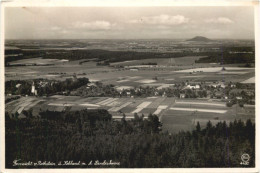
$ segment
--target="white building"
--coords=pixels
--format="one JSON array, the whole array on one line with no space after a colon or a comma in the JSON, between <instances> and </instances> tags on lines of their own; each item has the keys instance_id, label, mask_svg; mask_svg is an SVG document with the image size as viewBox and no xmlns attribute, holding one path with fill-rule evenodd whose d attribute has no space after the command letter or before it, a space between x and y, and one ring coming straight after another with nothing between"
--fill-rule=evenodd
<instances>
[{"instance_id":1,"label":"white building","mask_svg":"<svg viewBox=\"0 0 260 173\"><path fill-rule=\"evenodd\" d=\"M180 98L185 98L185 94L180 94Z\"/></svg>"},{"instance_id":2,"label":"white building","mask_svg":"<svg viewBox=\"0 0 260 173\"><path fill-rule=\"evenodd\" d=\"M16 88L19 88L21 85L22 84L18 84L17 83Z\"/></svg>"},{"instance_id":3,"label":"white building","mask_svg":"<svg viewBox=\"0 0 260 173\"><path fill-rule=\"evenodd\" d=\"M37 89L36 91L34 83L33 81L31 92L32 94L37 95Z\"/></svg>"},{"instance_id":4,"label":"white building","mask_svg":"<svg viewBox=\"0 0 260 173\"><path fill-rule=\"evenodd\" d=\"M236 99L238 100L242 100L242 97L241 96L237 96Z\"/></svg>"},{"instance_id":5,"label":"white building","mask_svg":"<svg viewBox=\"0 0 260 173\"><path fill-rule=\"evenodd\" d=\"M32 93L34 94L35 92L35 86L33 81L31 92Z\"/></svg>"},{"instance_id":6,"label":"white building","mask_svg":"<svg viewBox=\"0 0 260 173\"><path fill-rule=\"evenodd\" d=\"M210 84L209 86L216 88L218 87L225 88L225 84L223 83L218 83L214 84Z\"/></svg>"},{"instance_id":7,"label":"white building","mask_svg":"<svg viewBox=\"0 0 260 173\"><path fill-rule=\"evenodd\" d=\"M138 71L138 69L130 69L130 71Z\"/></svg>"},{"instance_id":8,"label":"white building","mask_svg":"<svg viewBox=\"0 0 260 173\"><path fill-rule=\"evenodd\" d=\"M200 89L200 85L196 84L196 85L191 84L190 86L190 84L186 86L185 89Z\"/></svg>"}]
</instances>

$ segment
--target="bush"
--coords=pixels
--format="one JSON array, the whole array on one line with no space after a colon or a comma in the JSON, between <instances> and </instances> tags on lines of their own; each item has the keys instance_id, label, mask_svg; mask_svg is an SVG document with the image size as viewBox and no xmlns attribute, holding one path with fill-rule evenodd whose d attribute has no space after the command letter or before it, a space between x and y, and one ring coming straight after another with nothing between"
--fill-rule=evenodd
<instances>
[{"instance_id":1,"label":"bush","mask_svg":"<svg viewBox=\"0 0 260 173\"><path fill-rule=\"evenodd\" d=\"M232 107L233 105L233 103L229 102L227 102L226 105L228 107Z\"/></svg>"},{"instance_id":2,"label":"bush","mask_svg":"<svg viewBox=\"0 0 260 173\"><path fill-rule=\"evenodd\" d=\"M240 107L244 107L244 103L242 102L240 102L239 105Z\"/></svg>"}]
</instances>

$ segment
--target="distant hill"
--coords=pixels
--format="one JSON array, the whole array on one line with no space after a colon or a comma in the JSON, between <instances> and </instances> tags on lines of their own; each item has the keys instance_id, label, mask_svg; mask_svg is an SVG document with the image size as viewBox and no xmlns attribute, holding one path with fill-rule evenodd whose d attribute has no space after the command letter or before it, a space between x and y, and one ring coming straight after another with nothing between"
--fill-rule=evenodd
<instances>
[{"instance_id":1,"label":"distant hill","mask_svg":"<svg viewBox=\"0 0 260 173\"><path fill-rule=\"evenodd\" d=\"M193 38L186 41L197 41L204 42L213 41L205 37L199 36L197 36Z\"/></svg>"}]
</instances>

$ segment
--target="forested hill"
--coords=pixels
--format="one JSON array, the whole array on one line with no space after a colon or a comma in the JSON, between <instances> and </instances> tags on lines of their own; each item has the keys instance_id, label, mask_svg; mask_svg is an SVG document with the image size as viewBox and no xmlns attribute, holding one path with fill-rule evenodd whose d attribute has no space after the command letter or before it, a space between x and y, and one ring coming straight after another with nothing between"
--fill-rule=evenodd
<instances>
[{"instance_id":1,"label":"forested hill","mask_svg":"<svg viewBox=\"0 0 260 173\"><path fill-rule=\"evenodd\" d=\"M191 39L186 40L189 41L195 41L206 42L213 41L205 37L201 36L197 36Z\"/></svg>"},{"instance_id":2,"label":"forested hill","mask_svg":"<svg viewBox=\"0 0 260 173\"><path fill-rule=\"evenodd\" d=\"M67 167L57 165L60 162L69 161L85 163L110 161L120 163L116 165L88 165L66 166L69 167L102 167L109 168L113 167L132 168L185 168L200 167L217 168L240 167L254 167L255 163L255 125L249 120L245 123L241 121L235 121L228 124L221 122L213 126L209 121L205 129L201 129L198 123L196 129L191 132L180 132L176 134L172 134L164 133L160 131L162 125L159 121L157 116L151 114L146 120L136 115L134 119L130 121L126 121L124 117L119 121L113 121L110 114L104 110L83 110L81 111L66 111L61 113L49 111L39 113L42 118L33 118L30 112L23 112L28 117L25 119L9 119L9 115L6 113L6 168L20 168L31 167L36 168L33 166L13 166L13 162L16 158L21 162L27 162L50 161L56 165L48 167ZM249 154L250 158L249 165L241 165L241 155L245 153Z\"/></svg>"}]
</instances>

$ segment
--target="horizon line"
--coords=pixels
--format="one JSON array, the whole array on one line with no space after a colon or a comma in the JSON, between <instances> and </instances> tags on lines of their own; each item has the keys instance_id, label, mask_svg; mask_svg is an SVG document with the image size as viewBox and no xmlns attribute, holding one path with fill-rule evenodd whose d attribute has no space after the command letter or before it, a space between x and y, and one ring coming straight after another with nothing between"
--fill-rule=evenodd
<instances>
[{"instance_id":1,"label":"horizon line","mask_svg":"<svg viewBox=\"0 0 260 173\"><path fill-rule=\"evenodd\" d=\"M6 38L3 40L186 40L191 39L197 37L196 35L195 37L189 38ZM255 41L255 38L212 38L204 37L213 41L222 40L251 40Z\"/></svg>"}]
</instances>

